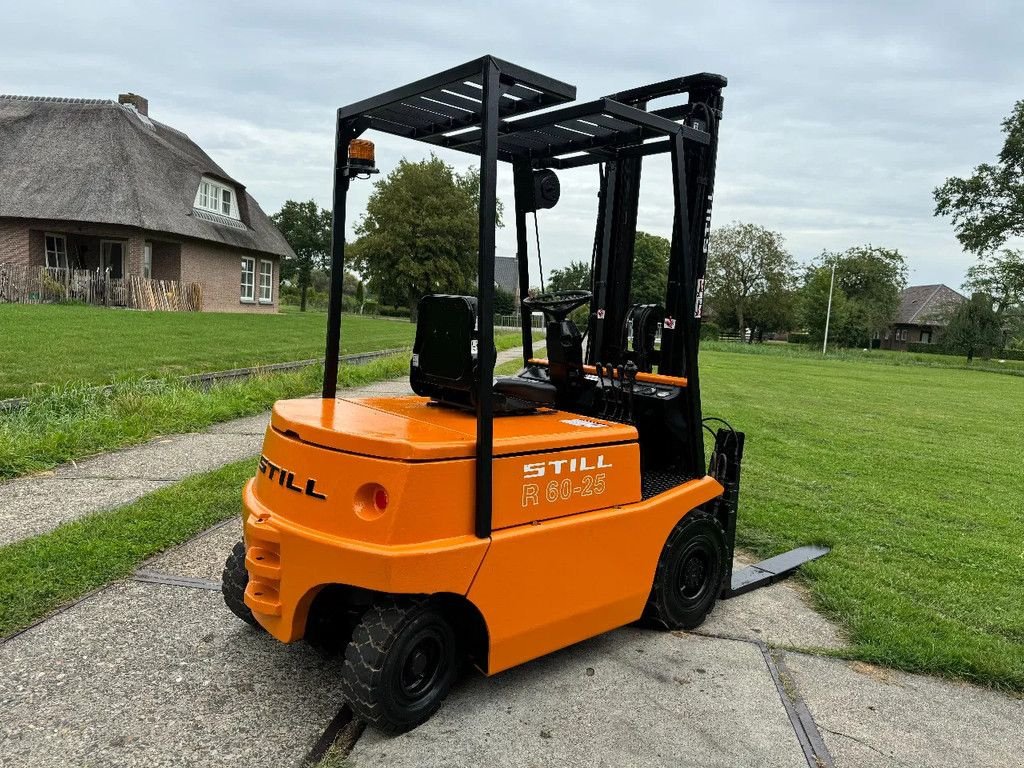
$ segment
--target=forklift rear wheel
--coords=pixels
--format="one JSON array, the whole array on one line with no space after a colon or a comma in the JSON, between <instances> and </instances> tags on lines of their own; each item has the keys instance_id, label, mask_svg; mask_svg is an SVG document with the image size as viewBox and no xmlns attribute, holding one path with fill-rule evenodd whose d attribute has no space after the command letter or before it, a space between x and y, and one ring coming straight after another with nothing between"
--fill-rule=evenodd
<instances>
[{"instance_id":1,"label":"forklift rear wheel","mask_svg":"<svg viewBox=\"0 0 1024 768\"><path fill-rule=\"evenodd\" d=\"M221 590L226 605L236 616L252 626L259 628L259 625L248 606L244 602L244 595L248 581L248 574L245 564L246 551L244 543L239 541L234 546L226 561L222 576Z\"/></svg>"},{"instance_id":2,"label":"forklift rear wheel","mask_svg":"<svg viewBox=\"0 0 1024 768\"><path fill-rule=\"evenodd\" d=\"M352 639L346 651L342 679L342 690L356 717L388 732L401 733L420 725L439 709L459 670L459 656L455 631L441 610L427 598L386 598L371 605L353 632Z\"/></svg>"},{"instance_id":3,"label":"forklift rear wheel","mask_svg":"<svg viewBox=\"0 0 1024 768\"><path fill-rule=\"evenodd\" d=\"M721 524L714 516L700 511L688 514L676 525L665 544L657 567L650 597L644 616L649 621L671 630L695 628L702 623L712 608L719 594L726 570L726 554L725 537Z\"/></svg>"}]
</instances>

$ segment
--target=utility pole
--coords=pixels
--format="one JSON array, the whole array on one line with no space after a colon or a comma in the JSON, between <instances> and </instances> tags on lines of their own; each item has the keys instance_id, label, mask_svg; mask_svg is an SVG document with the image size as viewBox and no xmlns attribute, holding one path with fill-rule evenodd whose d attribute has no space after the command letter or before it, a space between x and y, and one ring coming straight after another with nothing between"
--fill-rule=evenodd
<instances>
[{"instance_id":1,"label":"utility pole","mask_svg":"<svg viewBox=\"0 0 1024 768\"><path fill-rule=\"evenodd\" d=\"M834 282L836 263L834 259L832 266L830 286L825 329L823 344L823 356L826 354L832 301L833 297Z\"/></svg>"}]
</instances>

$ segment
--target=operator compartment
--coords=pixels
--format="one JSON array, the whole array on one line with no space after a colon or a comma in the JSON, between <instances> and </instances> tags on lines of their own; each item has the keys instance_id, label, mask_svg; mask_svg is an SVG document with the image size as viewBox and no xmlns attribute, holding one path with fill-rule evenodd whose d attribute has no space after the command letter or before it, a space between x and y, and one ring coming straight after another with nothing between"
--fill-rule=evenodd
<instances>
[{"instance_id":1,"label":"operator compartment","mask_svg":"<svg viewBox=\"0 0 1024 768\"><path fill-rule=\"evenodd\" d=\"M469 410L440 405L420 396L384 398L280 401L275 405L254 489L256 498L276 515L321 533L367 542L398 545L472 535L474 528L474 469L476 418ZM635 427L544 407L528 414L504 416L494 421L493 500L493 529L503 528L639 501L639 454Z\"/></svg>"}]
</instances>

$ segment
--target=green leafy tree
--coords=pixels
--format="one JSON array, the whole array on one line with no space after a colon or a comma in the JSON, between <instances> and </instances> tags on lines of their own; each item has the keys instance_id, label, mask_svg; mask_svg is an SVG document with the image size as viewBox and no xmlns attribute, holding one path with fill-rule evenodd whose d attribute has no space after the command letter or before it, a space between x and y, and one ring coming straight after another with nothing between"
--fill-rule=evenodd
<instances>
[{"instance_id":1,"label":"green leafy tree","mask_svg":"<svg viewBox=\"0 0 1024 768\"><path fill-rule=\"evenodd\" d=\"M1024 99L1016 103L1011 113L1002 123L1002 130L1006 137L996 164L979 164L969 178L951 177L934 190L935 215L950 216L957 237L965 249L979 256L990 253L1003 245L1009 238L1024 236Z\"/></svg>"},{"instance_id":2,"label":"green leafy tree","mask_svg":"<svg viewBox=\"0 0 1024 768\"><path fill-rule=\"evenodd\" d=\"M969 301L962 303L951 317L944 331L942 342L947 349L966 355L968 362L972 362L975 354L989 355L993 349L1002 348L1003 336L999 319L993 309L992 297L983 293L975 293Z\"/></svg>"},{"instance_id":3,"label":"green leafy tree","mask_svg":"<svg viewBox=\"0 0 1024 768\"><path fill-rule=\"evenodd\" d=\"M512 293L499 286L496 286L494 297L494 313L497 314L509 315L515 313L515 297Z\"/></svg>"},{"instance_id":4,"label":"green leafy tree","mask_svg":"<svg viewBox=\"0 0 1024 768\"><path fill-rule=\"evenodd\" d=\"M551 270L545 288L548 292L571 290L591 290L591 270L590 265L582 261L571 261L565 268Z\"/></svg>"},{"instance_id":5,"label":"green leafy tree","mask_svg":"<svg viewBox=\"0 0 1024 768\"><path fill-rule=\"evenodd\" d=\"M376 182L367 204L366 212L354 229L358 237L350 250L357 270L367 278L370 289L382 304L409 307L411 320L415 321L418 301L424 295L437 292L464 293L474 290L477 272L479 176L475 169L461 175L433 154L429 159L413 162L403 159L391 173Z\"/></svg>"},{"instance_id":6,"label":"green leafy tree","mask_svg":"<svg viewBox=\"0 0 1024 768\"><path fill-rule=\"evenodd\" d=\"M820 345L823 341L828 310L830 286L832 282L831 266L826 265L812 265L805 274L803 285L798 294L796 315L801 327L806 330L810 341ZM830 339L834 340L845 335L844 329L849 325L850 308L848 299L841 286L836 284L833 290L831 312L828 321Z\"/></svg>"},{"instance_id":7,"label":"green leafy tree","mask_svg":"<svg viewBox=\"0 0 1024 768\"><path fill-rule=\"evenodd\" d=\"M631 295L633 303L648 304L664 304L666 297L668 269L670 254L670 241L662 237L638 230L635 239L633 271L631 285Z\"/></svg>"},{"instance_id":8,"label":"green leafy tree","mask_svg":"<svg viewBox=\"0 0 1024 768\"><path fill-rule=\"evenodd\" d=\"M281 261L281 279L294 281L300 291L300 311L306 311L307 297L314 270L323 269L328 265L331 242L331 212L319 207L315 201L299 202L288 200L271 218L290 245L295 255L286 257Z\"/></svg>"},{"instance_id":9,"label":"green leafy tree","mask_svg":"<svg viewBox=\"0 0 1024 768\"><path fill-rule=\"evenodd\" d=\"M828 280L820 276L823 271L830 279L831 265L835 264L835 292L832 317L829 327L830 342L842 346L869 347L876 332L881 333L895 318L899 305L901 292L906 284L906 265L903 257L897 250L867 245L852 247L843 252L824 252L819 260L808 269L801 294L801 318L812 339L820 340L823 335L825 322L825 305L820 305L821 285L824 280L826 305ZM837 296L841 296L842 308L837 314Z\"/></svg>"},{"instance_id":10,"label":"green leafy tree","mask_svg":"<svg viewBox=\"0 0 1024 768\"><path fill-rule=\"evenodd\" d=\"M968 269L964 288L975 293L985 293L992 297L996 314L1001 317L1020 306L1024 301L1024 251L1004 249L1000 254L983 256L979 263Z\"/></svg>"},{"instance_id":11,"label":"green leafy tree","mask_svg":"<svg viewBox=\"0 0 1024 768\"><path fill-rule=\"evenodd\" d=\"M785 249L782 235L755 224L735 222L712 232L706 287L715 320L724 326L736 328L742 334L755 318L756 310L760 307L763 322L777 320L767 309L773 302L777 302L794 287L796 266L794 259Z\"/></svg>"}]
</instances>

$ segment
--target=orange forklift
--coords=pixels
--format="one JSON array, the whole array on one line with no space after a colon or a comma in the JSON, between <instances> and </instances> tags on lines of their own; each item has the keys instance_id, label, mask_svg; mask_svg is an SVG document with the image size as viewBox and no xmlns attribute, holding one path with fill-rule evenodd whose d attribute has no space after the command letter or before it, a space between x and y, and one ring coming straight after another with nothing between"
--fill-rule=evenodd
<instances>
[{"instance_id":1,"label":"orange forklift","mask_svg":"<svg viewBox=\"0 0 1024 768\"><path fill-rule=\"evenodd\" d=\"M698 370L698 342L724 77L710 73L677 78L578 103L575 86L487 56L339 109L337 114L331 290L322 399L285 400L275 404L256 475L243 490L244 538L226 560L223 595L233 613L285 643L301 640L344 653L343 690L356 716L389 732L416 728L438 709L460 671L470 664L488 676L606 631L639 621L673 630L699 626L717 601L778 579L827 549L808 546L733 573L732 562L744 435L721 420L702 418ZM480 165L478 290L476 296L430 295L422 297L409 375L414 397L348 399L337 395L347 194L351 180L376 172L372 143L360 137L370 129L477 156ZM600 185L590 290L529 295L527 215L554 206L559 196L558 171L597 165ZM631 304L630 288L643 157L665 153L671 158L674 211L665 303ZM493 339L496 191L498 161L512 166L524 365L516 375L495 380ZM531 316L537 310L545 317L546 359L534 357ZM583 333L569 315L583 305L590 309ZM714 439L706 462L704 431ZM682 102L651 109L650 101Z\"/></svg>"}]
</instances>

